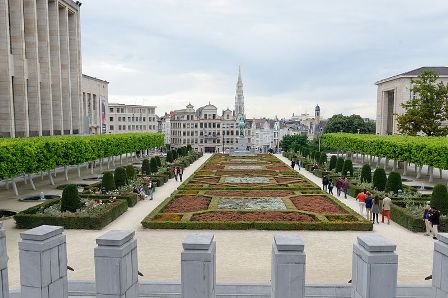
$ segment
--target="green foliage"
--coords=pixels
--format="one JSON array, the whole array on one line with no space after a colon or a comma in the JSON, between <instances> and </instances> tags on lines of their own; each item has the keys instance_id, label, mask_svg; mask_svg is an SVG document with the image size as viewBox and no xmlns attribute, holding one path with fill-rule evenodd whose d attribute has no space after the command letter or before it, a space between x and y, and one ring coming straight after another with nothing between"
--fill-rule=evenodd
<instances>
[{"instance_id":1,"label":"green foliage","mask_svg":"<svg viewBox=\"0 0 448 298\"><path fill-rule=\"evenodd\" d=\"M132 207L136 205L138 202L138 195L135 193L124 193L126 194L115 196L114 197L118 200L124 200L128 203L128 207ZM93 194L95 195L87 194L80 194L81 199L82 198L86 198L90 199L101 200L109 199L110 197L111 196L105 195L101 195Z\"/></svg>"},{"instance_id":2,"label":"green foliage","mask_svg":"<svg viewBox=\"0 0 448 298\"><path fill-rule=\"evenodd\" d=\"M375 122L370 120L366 122L361 116L357 115L345 116L341 114L338 114L331 117L326 124L324 129L324 133L338 133L342 132L347 133L358 133L358 128L360 134L374 134L376 130Z\"/></svg>"},{"instance_id":3,"label":"green foliage","mask_svg":"<svg viewBox=\"0 0 448 298\"><path fill-rule=\"evenodd\" d=\"M114 176L112 172L108 171L103 174L101 186L105 188L107 192L111 191L116 189L115 183Z\"/></svg>"},{"instance_id":4,"label":"green foliage","mask_svg":"<svg viewBox=\"0 0 448 298\"><path fill-rule=\"evenodd\" d=\"M434 186L433 192L431 198L431 206L433 206L438 209L441 213L442 214L446 215L448 212L448 194L447 187L443 184L438 184Z\"/></svg>"},{"instance_id":5,"label":"green foliage","mask_svg":"<svg viewBox=\"0 0 448 298\"><path fill-rule=\"evenodd\" d=\"M64 189L62 194L61 205L61 212L74 212L81 207L81 204L77 186L73 184L68 184Z\"/></svg>"},{"instance_id":6,"label":"green foliage","mask_svg":"<svg viewBox=\"0 0 448 298\"><path fill-rule=\"evenodd\" d=\"M346 159L344 162L342 170L342 175L347 175L348 177L347 173L351 174L348 176L352 177L354 171L352 161L350 159Z\"/></svg>"},{"instance_id":7,"label":"green foliage","mask_svg":"<svg viewBox=\"0 0 448 298\"><path fill-rule=\"evenodd\" d=\"M172 152L173 157L173 161L174 161L179 157L178 152L176 149L173 149Z\"/></svg>"},{"instance_id":8,"label":"green foliage","mask_svg":"<svg viewBox=\"0 0 448 298\"><path fill-rule=\"evenodd\" d=\"M189 152L193 150L191 145L189 143L186 147L186 150Z\"/></svg>"},{"instance_id":9,"label":"green foliage","mask_svg":"<svg viewBox=\"0 0 448 298\"><path fill-rule=\"evenodd\" d=\"M379 191L384 191L386 186L387 178L385 170L381 168L377 168L374 172L373 177L372 184L373 182L373 187Z\"/></svg>"},{"instance_id":10,"label":"green foliage","mask_svg":"<svg viewBox=\"0 0 448 298\"><path fill-rule=\"evenodd\" d=\"M135 179L136 175L136 171L133 165L127 165L125 169L126 169L127 178L131 180Z\"/></svg>"},{"instance_id":11,"label":"green foliage","mask_svg":"<svg viewBox=\"0 0 448 298\"><path fill-rule=\"evenodd\" d=\"M397 191L402 189L402 181L401 176L399 173L395 172L391 172L388 177L387 180L385 188L386 193L387 192L392 192L397 193L399 192Z\"/></svg>"},{"instance_id":12,"label":"green foliage","mask_svg":"<svg viewBox=\"0 0 448 298\"><path fill-rule=\"evenodd\" d=\"M149 159L144 159L142 163L142 174L145 175L149 175L151 172L150 167L150 163Z\"/></svg>"},{"instance_id":13,"label":"green foliage","mask_svg":"<svg viewBox=\"0 0 448 298\"><path fill-rule=\"evenodd\" d=\"M364 164L361 171L361 178L360 176L361 183L371 183L372 181L372 177L371 168L369 164Z\"/></svg>"},{"instance_id":14,"label":"green foliage","mask_svg":"<svg viewBox=\"0 0 448 298\"><path fill-rule=\"evenodd\" d=\"M417 80L413 80L411 91L414 95L410 100L401 105L405 109L405 113L397 116L397 122L398 128L401 133L415 136L420 132L424 133L428 136L446 136L448 133L448 128L442 125L448 118L448 84L446 85L442 82L437 83L439 76L435 73L431 71L426 71L419 75Z\"/></svg>"},{"instance_id":15,"label":"green foliage","mask_svg":"<svg viewBox=\"0 0 448 298\"><path fill-rule=\"evenodd\" d=\"M305 135L285 135L281 141L279 145L282 149L284 151L289 151L291 150L295 152L301 152L303 153L302 149L308 146L309 142L308 137Z\"/></svg>"},{"instance_id":16,"label":"green foliage","mask_svg":"<svg viewBox=\"0 0 448 298\"><path fill-rule=\"evenodd\" d=\"M150 160L150 172L152 173L156 173L158 171L158 167L157 162L153 156Z\"/></svg>"},{"instance_id":17,"label":"green foliage","mask_svg":"<svg viewBox=\"0 0 448 298\"><path fill-rule=\"evenodd\" d=\"M173 154L171 150L170 149L167 153L166 160L166 162L171 163L174 161L173 156Z\"/></svg>"},{"instance_id":18,"label":"green foliage","mask_svg":"<svg viewBox=\"0 0 448 298\"><path fill-rule=\"evenodd\" d=\"M337 161L338 159L336 155L332 155L330 159L329 168L331 170L335 169L336 167Z\"/></svg>"},{"instance_id":19,"label":"green foliage","mask_svg":"<svg viewBox=\"0 0 448 298\"><path fill-rule=\"evenodd\" d=\"M338 159L337 157L336 167L336 171L337 173L341 173L343 169L344 163L344 158L340 157Z\"/></svg>"},{"instance_id":20,"label":"green foliage","mask_svg":"<svg viewBox=\"0 0 448 298\"><path fill-rule=\"evenodd\" d=\"M320 164L322 164L322 165L326 163L327 163L327 154L324 152L322 152L320 156Z\"/></svg>"},{"instance_id":21,"label":"green foliage","mask_svg":"<svg viewBox=\"0 0 448 298\"><path fill-rule=\"evenodd\" d=\"M114 176L115 185L117 189L121 187L126 186L128 183L127 178L127 174L125 168L121 167L119 167L115 169Z\"/></svg>"},{"instance_id":22,"label":"green foliage","mask_svg":"<svg viewBox=\"0 0 448 298\"><path fill-rule=\"evenodd\" d=\"M155 158L158 168L159 167L163 166L162 165L161 161L160 156L157 155L153 157Z\"/></svg>"}]
</instances>

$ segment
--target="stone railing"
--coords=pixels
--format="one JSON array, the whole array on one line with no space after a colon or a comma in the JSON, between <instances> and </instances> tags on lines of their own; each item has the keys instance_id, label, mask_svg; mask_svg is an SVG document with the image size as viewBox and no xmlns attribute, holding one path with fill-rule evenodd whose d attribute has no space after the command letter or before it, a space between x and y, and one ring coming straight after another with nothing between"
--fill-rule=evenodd
<instances>
[{"instance_id":1,"label":"stone railing","mask_svg":"<svg viewBox=\"0 0 448 298\"><path fill-rule=\"evenodd\" d=\"M181 254L181 284L138 282L137 242L132 231L109 231L96 239L97 245L94 251L96 281L86 282L67 282L67 257L66 238L61 227L43 226L21 233L19 248L21 286L20 291L10 292L8 288L8 275L5 234L0 222L0 298L43 298L86 297L113 298L162 297L200 298L221 297L264 297L283 298L324 297L384 298L403 297L448 297L448 234L439 234L439 241L435 243L432 287L426 286L397 286L398 255L395 253L396 245L379 235L369 234L359 236L353 247L352 284L339 285L305 285L306 254L304 242L296 235L277 234L274 238L272 249L272 258L271 285L243 284L216 284L216 245L213 235L208 233L190 234L183 243L183 250Z\"/></svg>"}]
</instances>

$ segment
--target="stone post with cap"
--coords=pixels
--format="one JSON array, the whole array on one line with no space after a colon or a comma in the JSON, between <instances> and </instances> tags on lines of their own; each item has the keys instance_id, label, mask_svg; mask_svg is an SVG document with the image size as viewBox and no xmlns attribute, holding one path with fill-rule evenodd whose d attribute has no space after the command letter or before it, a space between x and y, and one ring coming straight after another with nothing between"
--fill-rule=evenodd
<instances>
[{"instance_id":1,"label":"stone post with cap","mask_svg":"<svg viewBox=\"0 0 448 298\"><path fill-rule=\"evenodd\" d=\"M9 298L9 293L8 272L8 260L6 242L6 236L5 231L3 228L3 222L0 222L0 298Z\"/></svg>"},{"instance_id":2,"label":"stone post with cap","mask_svg":"<svg viewBox=\"0 0 448 298\"><path fill-rule=\"evenodd\" d=\"M432 278L433 298L448 297L448 233L439 233L437 236L438 240L434 245L433 268Z\"/></svg>"}]
</instances>

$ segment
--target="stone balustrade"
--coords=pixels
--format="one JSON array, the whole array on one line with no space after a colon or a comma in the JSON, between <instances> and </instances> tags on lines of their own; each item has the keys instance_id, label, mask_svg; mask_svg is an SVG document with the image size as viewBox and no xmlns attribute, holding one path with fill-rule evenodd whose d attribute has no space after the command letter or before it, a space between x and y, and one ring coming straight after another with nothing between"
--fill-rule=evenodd
<instances>
[{"instance_id":1,"label":"stone balustrade","mask_svg":"<svg viewBox=\"0 0 448 298\"><path fill-rule=\"evenodd\" d=\"M243 297L302 298L308 297L347 298L386 298L405 297L422 298L426 297L441 298L448 298L448 234L439 234L439 241L435 242L432 286L397 286L398 256L395 252L396 244L374 233L360 235L353 247L352 283L337 285L305 285L306 248L298 233L276 234L273 239L271 281L271 285L241 284L216 284L216 249L219 245L214 240L213 234L205 233L189 234L183 243L183 250L181 254L181 284L169 283L139 282L138 277L137 244L133 231L110 231L97 238L97 246L94 250L96 281L67 282L67 252L65 236L61 227L43 226L21 233L19 248L21 287L20 292L10 292L8 288L8 273L5 234L0 222L0 298L52 298L79 297L116 298L162 297L198 298Z\"/></svg>"}]
</instances>

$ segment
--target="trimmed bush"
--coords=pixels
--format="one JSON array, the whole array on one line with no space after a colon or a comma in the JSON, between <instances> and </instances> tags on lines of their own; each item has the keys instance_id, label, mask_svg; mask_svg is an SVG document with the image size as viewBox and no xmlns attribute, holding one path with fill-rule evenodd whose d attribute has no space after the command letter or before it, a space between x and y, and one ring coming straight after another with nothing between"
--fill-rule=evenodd
<instances>
[{"instance_id":1,"label":"trimmed bush","mask_svg":"<svg viewBox=\"0 0 448 298\"><path fill-rule=\"evenodd\" d=\"M344 164L344 158L340 157L337 159L336 168L336 172L340 173L341 172L342 172Z\"/></svg>"},{"instance_id":2,"label":"trimmed bush","mask_svg":"<svg viewBox=\"0 0 448 298\"><path fill-rule=\"evenodd\" d=\"M126 171L123 167L119 167L115 169L114 176L115 185L117 189L119 188L127 185L127 176Z\"/></svg>"},{"instance_id":3,"label":"trimmed bush","mask_svg":"<svg viewBox=\"0 0 448 298\"><path fill-rule=\"evenodd\" d=\"M347 175L347 171L348 172L350 173L350 177L353 177L353 173L354 171L352 161L350 159L346 159L344 162L342 170L342 175Z\"/></svg>"},{"instance_id":4,"label":"trimmed bush","mask_svg":"<svg viewBox=\"0 0 448 298\"><path fill-rule=\"evenodd\" d=\"M443 184L436 184L434 188L432 193L431 200L431 206L433 206L438 209L441 213L441 214L446 215L448 212L448 192L447 187Z\"/></svg>"},{"instance_id":5,"label":"trimmed bush","mask_svg":"<svg viewBox=\"0 0 448 298\"><path fill-rule=\"evenodd\" d=\"M320 155L320 164L322 164L322 165L326 163L327 163L328 159L327 158L327 154L324 152L323 151Z\"/></svg>"},{"instance_id":6,"label":"trimmed bush","mask_svg":"<svg viewBox=\"0 0 448 298\"><path fill-rule=\"evenodd\" d=\"M156 173L158 171L158 167L157 162L154 157L150 159L150 172L152 173Z\"/></svg>"},{"instance_id":7,"label":"trimmed bush","mask_svg":"<svg viewBox=\"0 0 448 298\"><path fill-rule=\"evenodd\" d=\"M369 164L364 164L361 171L361 177L360 179L361 183L371 183L372 181L372 177L371 168Z\"/></svg>"},{"instance_id":8,"label":"trimmed bush","mask_svg":"<svg viewBox=\"0 0 448 298\"><path fill-rule=\"evenodd\" d=\"M67 211L72 212L76 212L76 210L80 208L81 204L77 186L73 184L69 184L64 188L61 201L61 212L65 212Z\"/></svg>"},{"instance_id":9,"label":"trimmed bush","mask_svg":"<svg viewBox=\"0 0 448 298\"><path fill-rule=\"evenodd\" d=\"M148 159L144 159L142 163L142 174L145 175L150 175L150 161Z\"/></svg>"},{"instance_id":10,"label":"trimmed bush","mask_svg":"<svg viewBox=\"0 0 448 298\"><path fill-rule=\"evenodd\" d=\"M162 164L161 161L160 156L157 155L153 157L155 158L158 168L159 167L160 168Z\"/></svg>"},{"instance_id":11,"label":"trimmed bush","mask_svg":"<svg viewBox=\"0 0 448 298\"><path fill-rule=\"evenodd\" d=\"M391 172L388 177L387 180L385 187L385 191L387 192L391 192L398 193L398 190L402 189L402 183L401 176L399 173L395 172Z\"/></svg>"},{"instance_id":12,"label":"trimmed bush","mask_svg":"<svg viewBox=\"0 0 448 298\"><path fill-rule=\"evenodd\" d=\"M167 152L166 161L168 163L172 163L174 161L173 156L173 154L171 150Z\"/></svg>"},{"instance_id":13,"label":"trimmed bush","mask_svg":"<svg viewBox=\"0 0 448 298\"><path fill-rule=\"evenodd\" d=\"M387 180L387 177L384 169L380 168L378 168L374 171L372 183L373 181L373 187L379 191L384 191L385 189L386 184Z\"/></svg>"},{"instance_id":14,"label":"trimmed bush","mask_svg":"<svg viewBox=\"0 0 448 298\"><path fill-rule=\"evenodd\" d=\"M131 180L135 179L136 175L136 171L133 165L129 165L127 167L126 165L126 170L127 178L129 179L133 179Z\"/></svg>"},{"instance_id":15,"label":"trimmed bush","mask_svg":"<svg viewBox=\"0 0 448 298\"><path fill-rule=\"evenodd\" d=\"M102 181L102 188L103 186L106 190L107 191L111 191L116 189L115 184L114 176L112 172L108 171L103 174Z\"/></svg>"},{"instance_id":16,"label":"trimmed bush","mask_svg":"<svg viewBox=\"0 0 448 298\"><path fill-rule=\"evenodd\" d=\"M178 151L175 149L174 149L171 151L173 156L173 161L175 161L179 156L178 155Z\"/></svg>"},{"instance_id":17,"label":"trimmed bush","mask_svg":"<svg viewBox=\"0 0 448 298\"><path fill-rule=\"evenodd\" d=\"M335 169L336 168L337 160L338 159L337 156L333 155L332 155L330 159L329 168L331 170Z\"/></svg>"}]
</instances>

